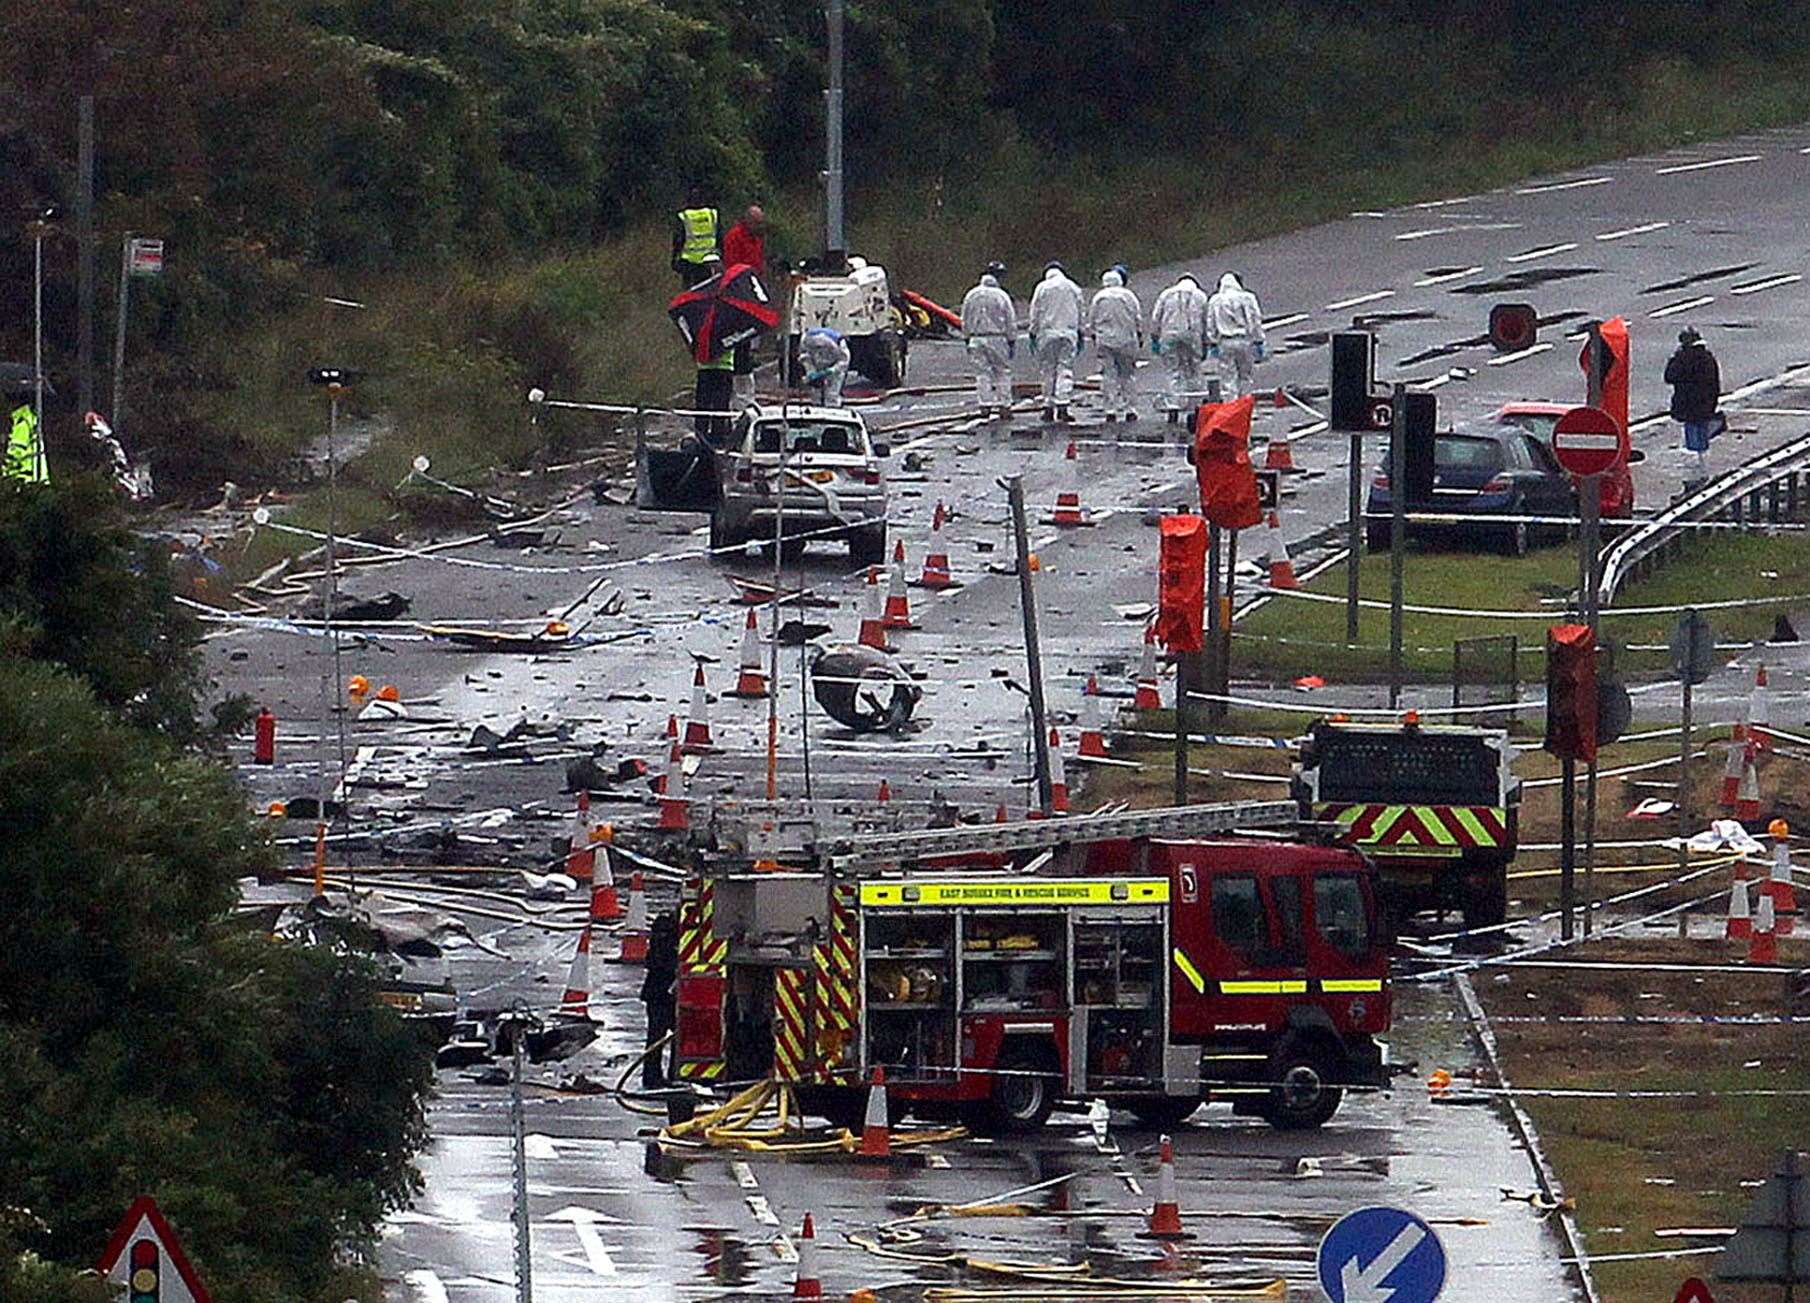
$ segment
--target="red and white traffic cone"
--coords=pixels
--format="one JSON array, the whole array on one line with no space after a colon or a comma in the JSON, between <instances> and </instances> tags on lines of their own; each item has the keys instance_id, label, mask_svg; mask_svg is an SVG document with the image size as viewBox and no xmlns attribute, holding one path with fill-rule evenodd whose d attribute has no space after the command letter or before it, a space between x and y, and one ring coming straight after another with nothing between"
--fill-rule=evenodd
<instances>
[{"instance_id":1,"label":"red and white traffic cone","mask_svg":"<svg viewBox=\"0 0 1810 1303\"><path fill-rule=\"evenodd\" d=\"M589 795L588 791L580 791L577 795L577 807L565 864L565 873L579 884L593 880L595 852L591 837L592 830Z\"/></svg>"},{"instance_id":2,"label":"red and white traffic cone","mask_svg":"<svg viewBox=\"0 0 1810 1303\"><path fill-rule=\"evenodd\" d=\"M686 794L686 785L680 745L676 742L671 746L665 782L660 796L658 828L665 831L683 831L689 829L689 800Z\"/></svg>"},{"instance_id":3,"label":"red and white traffic cone","mask_svg":"<svg viewBox=\"0 0 1810 1303\"><path fill-rule=\"evenodd\" d=\"M1731 940L1746 940L1752 936L1752 915L1748 882L1742 877L1736 877L1732 885L1725 929L1725 938Z\"/></svg>"},{"instance_id":4,"label":"red and white traffic cone","mask_svg":"<svg viewBox=\"0 0 1810 1303\"><path fill-rule=\"evenodd\" d=\"M797 1264L792 1297L796 1300L819 1299L823 1297L822 1285L818 1275L816 1242L813 1215L807 1211L804 1215L797 1247Z\"/></svg>"},{"instance_id":5,"label":"red and white traffic cone","mask_svg":"<svg viewBox=\"0 0 1810 1303\"><path fill-rule=\"evenodd\" d=\"M593 830L593 839L599 872L594 875L590 908L590 918L593 923L610 923L622 918L624 913L617 884L613 872L613 863L608 844L611 832L605 824Z\"/></svg>"},{"instance_id":6,"label":"red and white traffic cone","mask_svg":"<svg viewBox=\"0 0 1810 1303\"><path fill-rule=\"evenodd\" d=\"M1760 796L1757 779L1756 756L1757 744L1750 739L1742 750L1743 766L1735 806L1735 818L1744 823L1759 819L1761 815Z\"/></svg>"},{"instance_id":7,"label":"red and white traffic cone","mask_svg":"<svg viewBox=\"0 0 1810 1303\"><path fill-rule=\"evenodd\" d=\"M588 922L580 933L577 946L569 968L566 988L561 998L559 1012L564 1015L589 1019L590 980L589 966L592 935L592 927Z\"/></svg>"},{"instance_id":8,"label":"red and white traffic cone","mask_svg":"<svg viewBox=\"0 0 1810 1303\"><path fill-rule=\"evenodd\" d=\"M1049 762L1052 812L1057 815L1067 815L1070 811L1069 794L1061 748L1062 741L1059 729L1051 726L1049 738Z\"/></svg>"},{"instance_id":9,"label":"red and white traffic cone","mask_svg":"<svg viewBox=\"0 0 1810 1303\"><path fill-rule=\"evenodd\" d=\"M1741 726L1737 725L1727 749L1724 772L1718 802L1721 808L1734 810L1738 799L1744 768L1743 758L1745 750L1741 735Z\"/></svg>"},{"instance_id":10,"label":"red and white traffic cone","mask_svg":"<svg viewBox=\"0 0 1810 1303\"><path fill-rule=\"evenodd\" d=\"M1268 553L1269 586L1273 589L1297 590L1299 586L1287 545L1279 524L1279 513L1273 509L1269 513L1266 534Z\"/></svg>"},{"instance_id":11,"label":"red and white traffic cone","mask_svg":"<svg viewBox=\"0 0 1810 1303\"><path fill-rule=\"evenodd\" d=\"M945 589L955 585L944 540L942 534L946 516L943 502L939 500L936 504L932 519L931 532L919 580L919 586L930 589Z\"/></svg>"},{"instance_id":12,"label":"red and white traffic cone","mask_svg":"<svg viewBox=\"0 0 1810 1303\"><path fill-rule=\"evenodd\" d=\"M1077 443L1073 439L1067 445L1065 456L1068 468L1067 486L1059 491L1051 523L1063 528L1084 526L1089 523L1081 503L1080 472Z\"/></svg>"},{"instance_id":13,"label":"red and white traffic cone","mask_svg":"<svg viewBox=\"0 0 1810 1303\"><path fill-rule=\"evenodd\" d=\"M866 602L866 607L859 625L858 640L860 645L884 651L892 650L887 634L881 607L881 600L878 587L869 587Z\"/></svg>"},{"instance_id":14,"label":"red and white traffic cone","mask_svg":"<svg viewBox=\"0 0 1810 1303\"><path fill-rule=\"evenodd\" d=\"M858 1158L871 1159L885 1159L891 1156L890 1129L884 1069L876 1066L872 1073L864 1118L863 1131L855 1153Z\"/></svg>"},{"instance_id":15,"label":"red and white traffic cone","mask_svg":"<svg viewBox=\"0 0 1810 1303\"><path fill-rule=\"evenodd\" d=\"M680 736L676 713L669 713L668 721L665 732L665 738L669 741L677 741Z\"/></svg>"},{"instance_id":16,"label":"red and white traffic cone","mask_svg":"<svg viewBox=\"0 0 1810 1303\"><path fill-rule=\"evenodd\" d=\"M1141 663L1134 698L1134 709L1141 711L1161 709L1161 702L1156 661L1156 646L1154 628L1152 624L1145 629Z\"/></svg>"},{"instance_id":17,"label":"red and white traffic cone","mask_svg":"<svg viewBox=\"0 0 1810 1303\"><path fill-rule=\"evenodd\" d=\"M1774 819L1768 828L1774 839L1774 851L1770 877L1764 889L1774 904L1777 936L1788 936L1794 933L1794 917L1797 911L1789 843L1789 825L1783 819Z\"/></svg>"},{"instance_id":18,"label":"red and white traffic cone","mask_svg":"<svg viewBox=\"0 0 1810 1303\"><path fill-rule=\"evenodd\" d=\"M1763 750L1770 749L1769 727L1770 723L1770 696L1766 666L1761 662L1757 667L1747 707L1745 730L1747 739L1756 749Z\"/></svg>"},{"instance_id":19,"label":"red and white traffic cone","mask_svg":"<svg viewBox=\"0 0 1810 1303\"><path fill-rule=\"evenodd\" d=\"M740 647L738 680L730 695L745 699L764 699L767 695L768 685L761 655L756 610L749 608Z\"/></svg>"},{"instance_id":20,"label":"red and white traffic cone","mask_svg":"<svg viewBox=\"0 0 1810 1303\"><path fill-rule=\"evenodd\" d=\"M996 804L995 821L996 824L1003 824L1009 822L1009 817L1006 805L1002 800Z\"/></svg>"},{"instance_id":21,"label":"red and white traffic cone","mask_svg":"<svg viewBox=\"0 0 1810 1303\"><path fill-rule=\"evenodd\" d=\"M638 870L631 874L628 892L628 903L616 962L627 964L643 965L647 963L649 951L649 924L643 874Z\"/></svg>"},{"instance_id":22,"label":"red and white traffic cone","mask_svg":"<svg viewBox=\"0 0 1810 1303\"><path fill-rule=\"evenodd\" d=\"M1776 926L1776 914L1771 896L1761 894L1755 908L1747 962L1757 965L1775 965L1778 961Z\"/></svg>"},{"instance_id":23,"label":"red and white traffic cone","mask_svg":"<svg viewBox=\"0 0 1810 1303\"><path fill-rule=\"evenodd\" d=\"M1271 435L1267 445L1263 469L1270 471L1291 472L1296 469L1292 456L1292 449L1285 417L1277 417L1277 431ZM1276 393L1276 408L1281 409L1286 408L1288 402L1279 388Z\"/></svg>"},{"instance_id":24,"label":"red and white traffic cone","mask_svg":"<svg viewBox=\"0 0 1810 1303\"><path fill-rule=\"evenodd\" d=\"M883 804L891 803L892 793L889 782L886 778L881 778L876 796L878 803Z\"/></svg>"},{"instance_id":25,"label":"red and white traffic cone","mask_svg":"<svg viewBox=\"0 0 1810 1303\"><path fill-rule=\"evenodd\" d=\"M689 713L685 728L682 744L683 751L695 753L715 750L709 721L706 683L702 661L695 665Z\"/></svg>"},{"instance_id":26,"label":"red and white traffic cone","mask_svg":"<svg viewBox=\"0 0 1810 1303\"><path fill-rule=\"evenodd\" d=\"M1107 758L1108 753L1104 738L1100 698L1097 693L1097 685L1090 675L1089 684L1091 690L1083 694L1083 707L1078 754L1081 758L1094 759Z\"/></svg>"},{"instance_id":27,"label":"red and white traffic cone","mask_svg":"<svg viewBox=\"0 0 1810 1303\"><path fill-rule=\"evenodd\" d=\"M895 546L885 603L882 614L884 628L889 629L911 629L916 627L910 612L908 592L905 573L905 557L903 539L895 540Z\"/></svg>"},{"instance_id":28,"label":"red and white traffic cone","mask_svg":"<svg viewBox=\"0 0 1810 1303\"><path fill-rule=\"evenodd\" d=\"M1160 1140L1160 1158L1156 1196L1143 1237L1170 1240L1186 1238L1187 1234L1182 1225L1174 1168L1173 1142L1170 1136L1164 1134Z\"/></svg>"}]
</instances>

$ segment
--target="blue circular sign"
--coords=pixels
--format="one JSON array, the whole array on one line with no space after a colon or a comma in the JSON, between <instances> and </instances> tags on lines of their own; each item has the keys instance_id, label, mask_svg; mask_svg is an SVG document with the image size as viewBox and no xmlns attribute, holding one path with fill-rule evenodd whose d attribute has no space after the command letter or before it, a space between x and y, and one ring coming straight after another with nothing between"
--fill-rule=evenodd
<instances>
[{"instance_id":1,"label":"blue circular sign","mask_svg":"<svg viewBox=\"0 0 1810 1303\"><path fill-rule=\"evenodd\" d=\"M1438 1297L1446 1281L1447 1261L1443 1246L1432 1228L1418 1216L1401 1209L1373 1205L1344 1215L1323 1237L1317 1253L1317 1268L1320 1284L1332 1303L1430 1303Z\"/></svg>"}]
</instances>

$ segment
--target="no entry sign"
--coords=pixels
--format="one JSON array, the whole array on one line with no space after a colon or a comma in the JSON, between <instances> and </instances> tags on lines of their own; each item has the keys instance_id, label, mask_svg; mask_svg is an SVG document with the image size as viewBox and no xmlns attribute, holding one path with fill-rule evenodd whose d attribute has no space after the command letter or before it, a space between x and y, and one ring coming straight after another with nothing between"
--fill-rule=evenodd
<instances>
[{"instance_id":1,"label":"no entry sign","mask_svg":"<svg viewBox=\"0 0 1810 1303\"><path fill-rule=\"evenodd\" d=\"M1552 435L1552 448L1561 466L1573 475L1584 477L1601 474L1623 461L1627 455L1626 437L1617 421L1607 411L1582 405L1569 410L1559 418Z\"/></svg>"}]
</instances>

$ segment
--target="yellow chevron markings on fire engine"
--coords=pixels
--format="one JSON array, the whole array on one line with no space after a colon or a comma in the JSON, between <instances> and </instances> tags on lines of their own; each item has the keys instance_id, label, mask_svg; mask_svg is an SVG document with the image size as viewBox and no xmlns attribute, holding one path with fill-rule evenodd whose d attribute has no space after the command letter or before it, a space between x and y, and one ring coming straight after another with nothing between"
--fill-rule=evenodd
<instances>
[{"instance_id":1,"label":"yellow chevron markings on fire engine","mask_svg":"<svg viewBox=\"0 0 1810 1303\"><path fill-rule=\"evenodd\" d=\"M1173 961L1197 992L1204 994L1207 988L1204 977L1181 949L1178 947L1173 950Z\"/></svg>"}]
</instances>

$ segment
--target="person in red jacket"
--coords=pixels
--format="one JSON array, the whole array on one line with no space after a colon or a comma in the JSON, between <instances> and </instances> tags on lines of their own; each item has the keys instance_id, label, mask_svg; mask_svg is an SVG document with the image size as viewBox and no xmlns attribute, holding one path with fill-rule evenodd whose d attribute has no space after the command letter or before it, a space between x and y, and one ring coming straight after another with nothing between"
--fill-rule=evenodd
<instances>
[{"instance_id":1,"label":"person in red jacket","mask_svg":"<svg viewBox=\"0 0 1810 1303\"><path fill-rule=\"evenodd\" d=\"M723 252L726 268L744 264L752 267L764 277L766 270L765 235L765 218L763 209L758 205L750 205L742 218L726 232L723 241ZM734 391L737 396L752 397L753 375L752 340L736 345L733 354Z\"/></svg>"}]
</instances>

